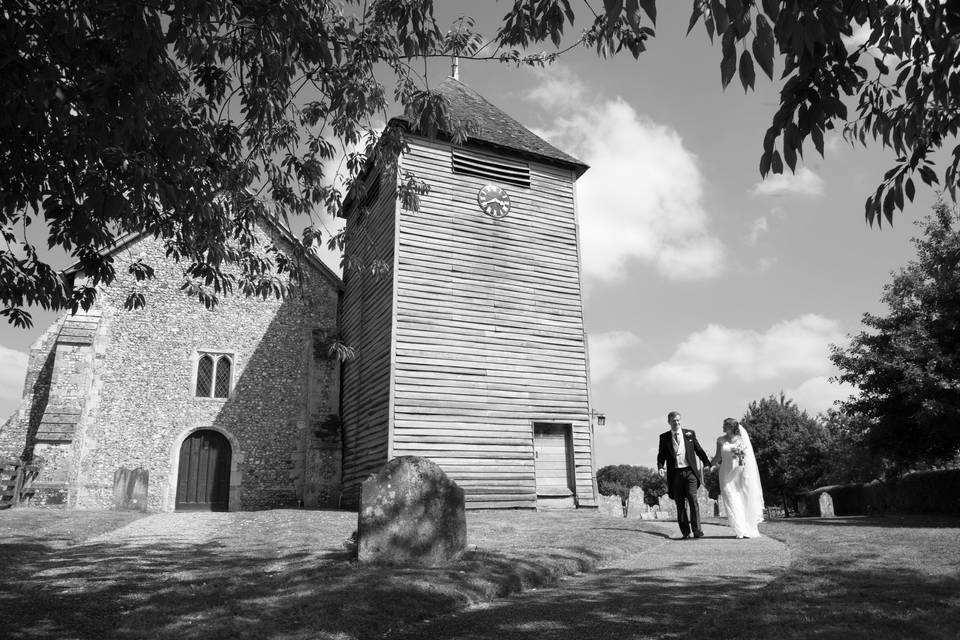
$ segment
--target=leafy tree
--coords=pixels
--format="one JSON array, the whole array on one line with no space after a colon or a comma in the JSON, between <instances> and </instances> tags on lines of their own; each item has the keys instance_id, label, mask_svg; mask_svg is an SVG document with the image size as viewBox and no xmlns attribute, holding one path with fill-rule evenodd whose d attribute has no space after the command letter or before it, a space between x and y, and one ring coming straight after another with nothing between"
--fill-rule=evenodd
<instances>
[{"instance_id":1,"label":"leafy tree","mask_svg":"<svg viewBox=\"0 0 960 640\"><path fill-rule=\"evenodd\" d=\"M651 505L657 504L660 496L666 494L666 484L655 470L644 466L624 465L608 465L598 470L597 475L598 489L602 495L619 495L624 505L628 500L630 488L637 485L643 489L645 502Z\"/></svg>"},{"instance_id":2,"label":"leafy tree","mask_svg":"<svg viewBox=\"0 0 960 640\"><path fill-rule=\"evenodd\" d=\"M827 453L830 440L827 432L819 422L800 409L782 393L777 397L772 395L759 401L751 402L741 422L748 431L756 455L766 504L782 504L786 513L797 508L795 496L802 491L811 489L821 484L827 472Z\"/></svg>"},{"instance_id":3,"label":"leafy tree","mask_svg":"<svg viewBox=\"0 0 960 640\"><path fill-rule=\"evenodd\" d=\"M859 393L844 404L844 411L867 419L863 436L871 452L888 459L901 471L919 463L936 464L951 461L960 451L960 283L960 231L956 212L941 203L934 208L933 214L918 222L923 235L913 240L918 255L898 272L884 289L881 299L887 307L886 315L864 314L862 322L867 329L852 337L848 347L834 346L831 358L841 372L839 379L855 386Z\"/></svg>"},{"instance_id":4,"label":"leafy tree","mask_svg":"<svg viewBox=\"0 0 960 640\"><path fill-rule=\"evenodd\" d=\"M667 494L667 487L665 478L661 478L657 470L649 467L641 466L641 470L640 485L644 492L644 498L646 503L651 506L658 504L663 496Z\"/></svg>"},{"instance_id":5,"label":"leafy tree","mask_svg":"<svg viewBox=\"0 0 960 640\"><path fill-rule=\"evenodd\" d=\"M827 484L845 484L870 481L884 476L888 466L885 460L871 451L867 443L868 434L871 427L871 420L862 414L854 414L832 408L817 417L827 432L827 447L825 452L826 468L822 483Z\"/></svg>"},{"instance_id":6,"label":"leafy tree","mask_svg":"<svg viewBox=\"0 0 960 640\"><path fill-rule=\"evenodd\" d=\"M212 306L223 292L239 291L249 295L283 295L298 273L297 263L270 247L256 248L250 225L256 215L312 217L302 237L305 251L321 240L340 245L344 238L325 231L320 213L338 214L346 195L362 195L356 176L369 160L388 166L404 148L403 131L391 128L379 133L373 123L388 116L395 100L422 134L448 133L457 142L470 132L470 123L453 122L444 99L430 90L416 70L430 57L454 55L516 64L545 65L575 47L588 47L605 57L626 50L636 59L655 34L656 0L603 0L576 36L570 0L515 0L498 26L486 29L486 37L467 16L445 30L435 22L432 0L211 0L203 3L180 0L53 0L3 3L0 31L0 229L7 246L0 251L0 313L19 326L30 325L29 305L53 309L90 307L97 285L115 280L113 260L101 254L129 233L146 233L164 240L168 254L184 263L183 291ZM757 66L772 80L778 60L783 64L780 105L765 136L759 166L762 175L795 168L807 140L823 155L825 131L845 126L850 139L893 147L899 158L865 205L868 221L888 219L915 195L914 173L927 185L940 182L929 157L958 131L960 6L953 2L910 0L693 0L690 28L702 23L709 37L720 41L720 79L726 87L737 74L745 90L754 86ZM77 260L89 280L69 287L39 253L27 229L42 220L47 244ZM429 187L413 175L403 175L397 195L402 204L416 207L416 196ZM960 150L956 147L942 181L954 193ZM129 267L138 280L153 277L153 266L139 261ZM861 25L870 31L868 42L854 46L849 39ZM857 117L849 122L845 99L857 99ZM529 52L549 40L552 53ZM231 263L241 266L238 275L222 267ZM131 294L130 307L145 302Z\"/></svg>"}]
</instances>

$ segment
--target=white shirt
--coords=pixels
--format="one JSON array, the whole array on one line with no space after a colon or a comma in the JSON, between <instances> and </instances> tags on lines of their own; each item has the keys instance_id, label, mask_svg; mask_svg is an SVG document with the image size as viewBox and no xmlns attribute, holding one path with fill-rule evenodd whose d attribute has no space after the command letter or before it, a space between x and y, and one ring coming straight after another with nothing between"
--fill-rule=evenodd
<instances>
[{"instance_id":1,"label":"white shirt","mask_svg":"<svg viewBox=\"0 0 960 640\"><path fill-rule=\"evenodd\" d=\"M676 451L676 465L677 469L686 468L689 466L686 460L685 449L685 438L682 430L675 431L671 429L671 437L673 438ZM679 433L679 441L678 443L677 436Z\"/></svg>"}]
</instances>

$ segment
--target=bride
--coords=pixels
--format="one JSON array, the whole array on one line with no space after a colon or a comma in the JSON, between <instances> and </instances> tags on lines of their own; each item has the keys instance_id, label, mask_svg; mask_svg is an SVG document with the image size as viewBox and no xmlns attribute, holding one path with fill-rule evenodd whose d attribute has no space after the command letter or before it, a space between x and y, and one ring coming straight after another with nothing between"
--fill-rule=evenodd
<instances>
[{"instance_id":1,"label":"bride","mask_svg":"<svg viewBox=\"0 0 960 640\"><path fill-rule=\"evenodd\" d=\"M719 464L719 481L723 503L726 509L729 524L733 528L737 538L745 538L756 537L760 535L757 525L763 521L763 495L755 456L748 433L735 419L728 418L723 421L724 435L717 439L717 450L712 462L713 467Z\"/></svg>"}]
</instances>

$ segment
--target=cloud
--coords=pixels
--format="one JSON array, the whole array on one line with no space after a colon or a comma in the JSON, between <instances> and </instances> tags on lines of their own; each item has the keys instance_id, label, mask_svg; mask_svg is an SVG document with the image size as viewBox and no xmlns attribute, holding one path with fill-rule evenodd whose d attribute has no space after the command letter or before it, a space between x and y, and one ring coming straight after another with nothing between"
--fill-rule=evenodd
<instances>
[{"instance_id":1,"label":"cloud","mask_svg":"<svg viewBox=\"0 0 960 640\"><path fill-rule=\"evenodd\" d=\"M747 244L754 245L758 242L760 235L767 231L769 227L767 219L764 215L754 220L754 221L747 239Z\"/></svg>"},{"instance_id":2,"label":"cloud","mask_svg":"<svg viewBox=\"0 0 960 640\"><path fill-rule=\"evenodd\" d=\"M799 385L784 392L786 396L794 401L798 408L806 411L811 415L822 413L833 406L834 401L845 399L854 392L854 387L844 383L831 382L828 376L817 376L804 381Z\"/></svg>"},{"instance_id":3,"label":"cloud","mask_svg":"<svg viewBox=\"0 0 960 640\"><path fill-rule=\"evenodd\" d=\"M19 407L28 361L28 354L0 345L0 362L4 362L0 367L0 424Z\"/></svg>"},{"instance_id":4,"label":"cloud","mask_svg":"<svg viewBox=\"0 0 960 640\"><path fill-rule=\"evenodd\" d=\"M724 269L725 247L709 230L707 213L703 204L703 178L696 156L685 148L678 133L637 113L632 106L620 98L608 99L592 95L578 78L564 67L554 67L538 74L539 81L526 96L555 117L539 132L543 137L587 163L591 167L578 182L578 203L584 276L606 282L626 279L631 264L637 262L649 264L665 277L678 280L695 280L715 277Z\"/></svg>"},{"instance_id":5,"label":"cloud","mask_svg":"<svg viewBox=\"0 0 960 640\"><path fill-rule=\"evenodd\" d=\"M624 359L624 351L640 343L639 338L631 332L625 331L613 331L589 336L590 380L595 383L606 378L619 369Z\"/></svg>"},{"instance_id":6,"label":"cloud","mask_svg":"<svg viewBox=\"0 0 960 640\"><path fill-rule=\"evenodd\" d=\"M743 382L753 382L776 379L788 375L829 375L832 366L829 360L829 344L841 342L844 336L837 322L815 314L808 314L796 319L776 324L763 333L751 330L735 329L712 325L687 337L677 348L670 358L638 373L633 378L637 384L662 392L675 393L703 391L712 388L726 377Z\"/></svg>"},{"instance_id":7,"label":"cloud","mask_svg":"<svg viewBox=\"0 0 960 640\"><path fill-rule=\"evenodd\" d=\"M749 192L751 196L770 196L777 197L793 195L817 197L823 194L824 190L823 180L813 172L802 166L796 173L773 174L755 185Z\"/></svg>"}]
</instances>

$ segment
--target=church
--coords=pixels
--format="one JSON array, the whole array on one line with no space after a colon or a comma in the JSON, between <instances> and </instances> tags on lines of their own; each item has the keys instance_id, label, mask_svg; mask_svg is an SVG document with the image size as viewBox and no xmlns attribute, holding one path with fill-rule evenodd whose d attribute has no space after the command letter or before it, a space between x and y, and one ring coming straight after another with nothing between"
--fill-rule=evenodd
<instances>
[{"instance_id":1,"label":"church","mask_svg":"<svg viewBox=\"0 0 960 640\"><path fill-rule=\"evenodd\" d=\"M593 423L582 299L575 184L588 167L541 139L453 76L438 87L448 102L451 119L475 123L466 142L454 145L449 135L419 136L406 121L408 149L387 173L367 172L364 199L345 208L348 262L384 261L385 274L366 269L347 270L342 279L318 259L308 258L302 290L280 301L230 296L212 310L182 295L180 270L152 237L132 237L113 249L119 275L125 264L146 257L155 268L155 279L136 284L125 275L100 290L93 309L58 319L32 346L20 410L0 427L0 458L31 464L30 503L87 508L132 507L154 511L259 509L282 507L357 508L362 481L392 458L409 454L430 458L464 489L468 508L570 509L597 506ZM397 198L397 182L411 172L431 186L413 212ZM257 234L286 251L297 241L275 221L260 220ZM138 286L148 302L144 309L126 310L123 301L132 286ZM355 357L340 363L327 348L336 337L354 349Z\"/></svg>"}]
</instances>

